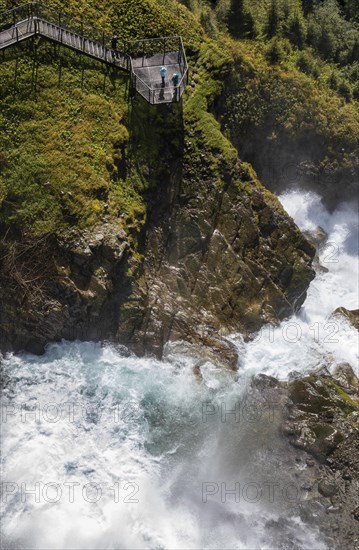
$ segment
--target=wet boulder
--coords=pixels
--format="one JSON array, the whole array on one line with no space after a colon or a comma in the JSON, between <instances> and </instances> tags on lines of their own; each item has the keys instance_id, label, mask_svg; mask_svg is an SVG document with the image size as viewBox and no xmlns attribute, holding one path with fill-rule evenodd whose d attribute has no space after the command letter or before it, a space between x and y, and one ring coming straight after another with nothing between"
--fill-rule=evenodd
<instances>
[{"instance_id":1,"label":"wet boulder","mask_svg":"<svg viewBox=\"0 0 359 550\"><path fill-rule=\"evenodd\" d=\"M359 309L355 310L349 310L343 307L339 307L333 312L332 317L336 317L338 316L343 318L347 320L354 327L358 330L359 330Z\"/></svg>"}]
</instances>

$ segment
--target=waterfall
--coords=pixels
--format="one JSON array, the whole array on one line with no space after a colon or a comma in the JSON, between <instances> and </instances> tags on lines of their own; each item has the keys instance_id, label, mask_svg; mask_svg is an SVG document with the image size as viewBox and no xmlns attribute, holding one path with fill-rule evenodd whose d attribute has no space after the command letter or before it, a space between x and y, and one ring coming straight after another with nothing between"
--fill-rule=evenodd
<instances>
[{"instance_id":1,"label":"waterfall","mask_svg":"<svg viewBox=\"0 0 359 550\"><path fill-rule=\"evenodd\" d=\"M9 379L2 396L2 510L3 548L50 549L243 549L326 549L317 526L300 517L299 509L305 505L305 498L286 459L284 443L268 420L254 421L243 409L236 409L236 404L244 403L252 377L262 372L285 380L292 371L304 372L321 365L334 365L344 361L357 368L357 332L343 319L329 317L336 307L357 308L358 252L355 248L357 216L352 205L343 203L332 213L327 212L316 194L292 191L282 195L280 201L302 230L313 230L320 225L329 236L319 255L319 261L328 271L319 272L309 288L307 300L298 314L274 328L265 326L252 341L245 343L238 334L231 337L240 350L241 361L237 372L230 372L207 361L201 367L201 378L194 377L192 357L169 351L163 362L150 357L138 358L113 345L84 342L51 344L41 358L26 353L9 355L4 362L4 374Z\"/></svg>"}]
</instances>

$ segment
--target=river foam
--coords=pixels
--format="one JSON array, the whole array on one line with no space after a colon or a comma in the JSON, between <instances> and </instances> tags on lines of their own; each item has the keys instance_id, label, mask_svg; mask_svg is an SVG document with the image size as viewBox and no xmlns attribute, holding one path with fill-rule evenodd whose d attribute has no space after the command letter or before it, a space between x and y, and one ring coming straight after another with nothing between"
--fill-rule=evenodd
<instances>
[{"instance_id":1,"label":"river foam","mask_svg":"<svg viewBox=\"0 0 359 550\"><path fill-rule=\"evenodd\" d=\"M231 411L245 393L245 379L208 363L203 366L203 383L194 378L191 361L180 357L161 362L150 358L125 357L113 347L89 343L63 343L50 346L43 358L27 355L8 357L4 370L13 378L5 389L2 400L4 419L2 433L4 496L3 501L3 548L70 549L124 549L275 548L280 537L290 537L296 549L313 547L324 550L315 529L309 529L297 515L298 497L291 473L263 471L261 457L268 447L267 433L262 423L230 422L230 412L223 421L223 411ZM279 491L270 499L269 486Z\"/></svg>"},{"instance_id":2,"label":"river foam","mask_svg":"<svg viewBox=\"0 0 359 550\"><path fill-rule=\"evenodd\" d=\"M302 231L315 231L319 226L328 234L327 241L319 251L319 262L327 271L319 271L309 287L306 300L299 313L275 328L268 326L264 326L253 342L240 346L245 355L243 368L285 379L294 371L304 372L322 366L333 368L343 362L348 362L358 375L358 352L359 348L358 331L343 318L331 315L337 307L344 307L350 310L358 309L359 283L358 238L358 216L356 205L347 203L341 205L331 214L324 207L319 196L310 192L290 191L278 197L287 212L291 215Z\"/></svg>"},{"instance_id":3,"label":"river foam","mask_svg":"<svg viewBox=\"0 0 359 550\"><path fill-rule=\"evenodd\" d=\"M333 334L330 315L337 306L356 308L358 258L352 235L355 218L351 205L344 205L329 215L315 195L292 192L281 196L282 203L302 229L313 229L320 224L337 247L337 262L324 262L333 249L321 251L320 260L330 271L318 275L311 285L303 308L297 315L274 329L265 327L253 342L246 343L234 336L243 357L237 373L226 371L208 362L201 367L202 379L194 377L191 357L168 353L166 360L134 357L113 346L90 343L64 343L50 345L42 357L25 354L8 356L4 363L5 376L10 378L2 395L2 471L4 483L2 501L2 549L167 549L258 549L325 550L318 527L305 523L299 513L306 503L292 472L281 464L284 450L275 432L263 421L256 421L242 408L239 421L233 422L236 404L244 401L251 376L262 372L285 378L292 372L347 361L356 367L357 335L344 321L336 318Z\"/></svg>"}]
</instances>

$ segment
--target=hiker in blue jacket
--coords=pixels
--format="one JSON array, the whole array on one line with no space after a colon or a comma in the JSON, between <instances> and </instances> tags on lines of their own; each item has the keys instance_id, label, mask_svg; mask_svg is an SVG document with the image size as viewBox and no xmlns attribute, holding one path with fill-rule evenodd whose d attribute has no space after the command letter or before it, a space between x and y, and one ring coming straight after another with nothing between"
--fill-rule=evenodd
<instances>
[{"instance_id":1,"label":"hiker in blue jacket","mask_svg":"<svg viewBox=\"0 0 359 550\"><path fill-rule=\"evenodd\" d=\"M165 66L161 66L160 71L160 75L162 79L162 87L165 87L165 79L167 72L167 68Z\"/></svg>"}]
</instances>

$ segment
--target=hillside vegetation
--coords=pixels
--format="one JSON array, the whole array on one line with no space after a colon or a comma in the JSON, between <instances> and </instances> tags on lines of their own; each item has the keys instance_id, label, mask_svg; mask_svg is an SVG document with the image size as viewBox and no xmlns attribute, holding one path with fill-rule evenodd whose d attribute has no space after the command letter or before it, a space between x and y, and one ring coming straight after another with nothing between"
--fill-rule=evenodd
<instances>
[{"instance_id":1,"label":"hillside vegetation","mask_svg":"<svg viewBox=\"0 0 359 550\"><path fill-rule=\"evenodd\" d=\"M354 42L357 24L349 1L344 13L330 0L305 6L298 2L244 2L237 0L212 2L148 0L69 1L64 8L58 0L48 0L47 5L61 9L123 42L139 37L182 34L190 65L189 85L180 104L153 107L131 92L128 75L36 37L1 53L0 128L0 286L7 302L0 316L0 326L10 341L19 310L25 320L17 336L19 345L44 322L40 342L63 337L107 337L121 321L122 340L134 339L140 326L145 341L149 332L160 349L169 336L180 295L186 305L176 336L191 333L207 310L209 324L238 330L281 318L300 306L313 273L309 265L314 251L287 217L276 198L260 184L260 180L273 190L295 181L319 189L328 201L353 197L357 177L359 124L354 74L356 66ZM322 7L339 16L348 39L326 54L318 45L307 43L310 20L320 21L317 11ZM274 9L279 12L279 22L269 37L268 22ZM301 61L303 54L316 65L318 73L306 69ZM161 297L148 291L155 288L160 276L162 283ZM171 311L162 303L171 286ZM173 274L181 263L182 271L174 288ZM15 3L0 1L0 10L12 7ZM226 237L218 243L217 226ZM303 26L306 40L297 41ZM299 26L289 23L298 16ZM197 279L202 269L201 285Z\"/></svg>"},{"instance_id":2,"label":"hillside vegetation","mask_svg":"<svg viewBox=\"0 0 359 550\"><path fill-rule=\"evenodd\" d=\"M276 177L291 154L300 158L304 172L332 176L335 169L347 178L353 177L357 160L356 139L359 134L355 86L351 79L359 63L355 58L357 34L354 9L348 0L342 12L334 0L319 2L275 1L246 4L240 1L197 3L193 0L186 3L189 9L177 2L110 0L99 7L97 2L71 1L66 4L66 12L80 18L111 35L116 32L121 40L181 33L190 54L192 86L184 99L185 125L197 120L203 134L205 147L212 140L227 157L232 147L223 136L216 118L243 158L252 162L264 180ZM128 83L125 75L107 71L99 64L80 58L75 54L39 40L5 52L1 64L1 169L0 192L3 227L31 228L36 234L57 231L69 224L82 226L94 223L105 213L120 216L124 225L142 223L145 215L142 193L149 184L148 178L140 176L134 162L131 170L125 169L129 135ZM328 37L339 20L344 40L336 38L331 50L324 50L322 42L309 45L308 30L317 24ZM305 39L301 44L288 31L294 17L300 18ZM341 76L350 93L333 92L332 79ZM317 75L300 63L302 54L317 67ZM253 25L253 34L242 28L248 16ZM61 1L47 1L50 7L64 9ZM162 109L157 124L165 124L166 114ZM233 41L226 34L226 25L232 35L245 40ZM13 7L14 2L0 2L0 9ZM204 38L201 24L215 38Z\"/></svg>"}]
</instances>

